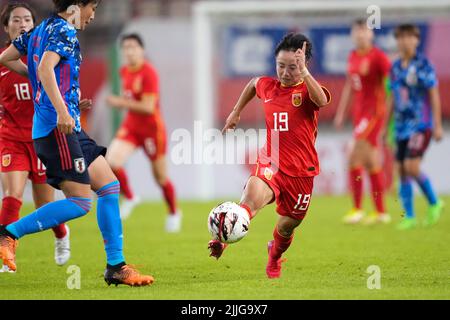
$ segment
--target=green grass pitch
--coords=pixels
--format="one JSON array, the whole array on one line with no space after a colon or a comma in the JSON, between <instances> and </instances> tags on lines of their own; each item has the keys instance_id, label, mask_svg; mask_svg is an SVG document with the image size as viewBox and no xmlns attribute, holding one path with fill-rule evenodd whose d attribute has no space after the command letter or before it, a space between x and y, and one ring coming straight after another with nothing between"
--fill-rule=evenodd
<instances>
[{"instance_id":1,"label":"green grass pitch","mask_svg":"<svg viewBox=\"0 0 450 320\"><path fill-rule=\"evenodd\" d=\"M0 299L450 299L450 256L448 248L450 241L450 214L445 211L439 224L431 229L420 228L407 232L395 231L395 225L401 218L399 205L394 199L389 199L389 207L394 217L394 223L388 226L367 227L341 225L341 218L350 205L347 197L315 197L309 215L299 230L292 246L286 255L288 262L284 265L282 278L278 280L268 280L265 275L266 245L271 236L277 218L273 205L262 211L252 223L249 234L243 241L228 248L219 262L208 257L207 243L209 239L206 220L210 209L218 202L206 203L182 202L181 207L185 214L183 234L175 235L164 234L165 207L162 203L144 204L138 207L130 219L124 224L125 238L125 251L128 262L137 265L141 270L154 276L156 281L153 286L145 288L107 287L102 277L105 261L101 237L97 227L95 213L71 223L72 239L72 257L69 263L81 267L81 290L71 290L67 289L67 267L57 267L53 261L53 237L51 232L31 236L22 240L18 249L17 259L19 270L18 274L0 274ZM367 268L372 265L380 266L381 273L381 290L371 290L367 289ZM420 198L417 202L418 215L423 218L427 205ZM32 207L28 206L23 211L28 212ZM450 196L445 201L450 205Z\"/></svg>"}]
</instances>

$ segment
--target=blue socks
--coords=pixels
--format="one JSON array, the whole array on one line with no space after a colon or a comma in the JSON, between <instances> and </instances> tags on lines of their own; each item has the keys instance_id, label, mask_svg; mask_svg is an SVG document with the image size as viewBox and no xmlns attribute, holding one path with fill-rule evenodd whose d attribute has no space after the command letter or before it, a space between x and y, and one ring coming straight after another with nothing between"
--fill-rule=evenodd
<instances>
[{"instance_id":1,"label":"blue socks","mask_svg":"<svg viewBox=\"0 0 450 320\"><path fill-rule=\"evenodd\" d=\"M414 196L413 192L412 179L407 177L401 179L400 196L404 210L405 210L407 218L415 218L414 205ZM420 188L424 194L428 201L430 205L436 205L438 202L438 198L433 188L430 180L425 174L421 174L419 177L415 178Z\"/></svg>"},{"instance_id":2,"label":"blue socks","mask_svg":"<svg viewBox=\"0 0 450 320\"><path fill-rule=\"evenodd\" d=\"M401 183L399 195L404 209L406 214L406 218L414 218L415 216L414 209L414 205L412 180L409 178L401 178Z\"/></svg>"},{"instance_id":3,"label":"blue socks","mask_svg":"<svg viewBox=\"0 0 450 320\"><path fill-rule=\"evenodd\" d=\"M68 221L84 216L91 210L93 200L85 198L70 198L68 199L62 200L50 203L38 209L31 214L8 226L6 230L16 237L18 239L26 235L35 233L50 229Z\"/></svg>"},{"instance_id":4,"label":"blue socks","mask_svg":"<svg viewBox=\"0 0 450 320\"><path fill-rule=\"evenodd\" d=\"M105 186L96 192L98 196L97 215L98 224L104 240L108 266L114 266L118 265L125 262L123 254L123 237L119 206L120 183L117 181Z\"/></svg>"},{"instance_id":5,"label":"blue socks","mask_svg":"<svg viewBox=\"0 0 450 320\"><path fill-rule=\"evenodd\" d=\"M438 201L437 195L434 191L430 180L426 175L422 173L416 180L427 199L430 205L436 205Z\"/></svg>"},{"instance_id":6,"label":"blue socks","mask_svg":"<svg viewBox=\"0 0 450 320\"><path fill-rule=\"evenodd\" d=\"M8 226L6 230L17 239L29 234L35 233L49 229L71 220L84 216L91 210L93 200L85 198L71 198L50 203L42 207L31 214ZM97 214L98 224L104 240L108 266L114 266L119 265L125 262L123 254L123 239L122 226L119 208L119 203L120 183L116 181L100 189L97 193L98 197Z\"/></svg>"}]
</instances>

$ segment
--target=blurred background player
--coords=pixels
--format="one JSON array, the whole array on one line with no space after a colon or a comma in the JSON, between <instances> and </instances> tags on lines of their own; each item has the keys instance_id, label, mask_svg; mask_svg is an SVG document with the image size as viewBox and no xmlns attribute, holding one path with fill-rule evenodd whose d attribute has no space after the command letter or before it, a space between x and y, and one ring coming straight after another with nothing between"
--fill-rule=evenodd
<instances>
[{"instance_id":1,"label":"blurred background player","mask_svg":"<svg viewBox=\"0 0 450 320\"><path fill-rule=\"evenodd\" d=\"M404 220L397 226L401 230L411 229L417 226L417 222L415 214L413 201L414 197L412 183L413 179L417 182L429 203L428 215L425 221L426 226L434 225L439 219L443 206L443 202L439 200L428 177L421 169L421 163L432 137L439 142L443 137L443 131L441 113L441 105L436 74L434 68L428 59L423 54L416 52L420 42L420 31L416 26L409 24L397 26L395 34L400 57L393 65L391 73L391 83L397 145L397 159L401 181L400 194L401 201L406 214Z\"/></svg>"},{"instance_id":2,"label":"blurred background player","mask_svg":"<svg viewBox=\"0 0 450 320\"><path fill-rule=\"evenodd\" d=\"M143 276L133 267L126 264L123 252L123 236L119 208L120 185L104 157L106 153L106 148L99 146L82 130L80 120L80 106L93 103L86 100L80 101L79 74L82 60L77 30L84 30L94 20L99 0L52 0L55 6L54 13L33 30L18 37L0 56L0 63L20 74L29 77L32 85L35 110L32 134L36 153L47 168L47 183L64 191L66 199L49 203L22 219L0 230L0 257L10 269L16 270L15 255L18 239L56 226L61 223L85 216L92 208L92 190L98 195L97 210L97 217L99 228L102 233L107 262L104 278L108 284L125 284L131 286L148 286L155 280L150 276ZM21 56L28 54L28 67L21 62Z\"/></svg>"},{"instance_id":3,"label":"blurred background player","mask_svg":"<svg viewBox=\"0 0 450 320\"><path fill-rule=\"evenodd\" d=\"M4 196L0 216L0 225L6 226L19 220L19 213L22 205L22 201L27 180L30 179L32 183L32 190L35 207L39 208L54 200L54 189L46 183L45 169L42 163L38 158L34 149L32 138L32 128L34 108L30 83L28 79L0 65L0 103L3 107L0 121L1 179ZM36 18L32 9L27 3L14 2L6 5L3 9L1 15L1 21L4 28L9 37L8 45L22 33L30 31L34 26ZM62 224L53 228L55 236L55 261L57 265L64 265L70 259L70 251L69 230L68 226ZM11 271L5 264L0 272ZM26 63L26 55L21 60ZM6 50L2 49L0 53Z\"/></svg>"},{"instance_id":4,"label":"blurred background player","mask_svg":"<svg viewBox=\"0 0 450 320\"><path fill-rule=\"evenodd\" d=\"M139 198L133 194L124 167L125 163L138 148L142 148L151 162L153 174L157 183L161 189L169 209L169 214L166 221L166 232L180 232L182 215L177 209L175 189L167 174L166 151L167 147L165 125L160 110L160 98L159 79L156 69L146 60L144 42L138 34L130 34L122 37L121 43L123 56L126 64L120 71L123 89L123 96L109 96L108 101L109 105L115 108L128 111L126 117L109 149L107 159L121 184L121 190L125 200L121 207L121 213L122 219L126 219L131 214L133 209L139 202Z\"/></svg>"},{"instance_id":5,"label":"blurred background player","mask_svg":"<svg viewBox=\"0 0 450 320\"><path fill-rule=\"evenodd\" d=\"M276 201L279 220L273 234L274 240L269 242L268 247L269 257L266 269L266 273L269 278L279 278L281 274L282 255L291 245L295 230L303 221L308 211L313 190L314 179L320 172L318 156L315 147L318 127L318 113L320 108L330 103L329 92L321 86L308 71L307 66L312 56L312 44L303 34L288 34L278 45L275 52L278 79L267 77L253 78L245 88L234 109L227 120L223 132L235 129L239 122L242 111L255 96L264 101L264 108L267 130L267 144L259 155L257 170L247 183L241 201L241 206L248 211L250 218L255 217L259 210ZM219 241L213 240L209 244L211 256L219 258L226 246Z\"/></svg>"},{"instance_id":6,"label":"blurred background player","mask_svg":"<svg viewBox=\"0 0 450 320\"><path fill-rule=\"evenodd\" d=\"M387 116L385 83L389 76L390 64L388 57L379 49L373 46L374 32L368 28L366 21L361 19L354 22L351 33L356 49L350 53L348 65L348 74L336 115L335 120L335 126L340 129L343 125L348 106L353 98L353 108L354 144L351 151L349 162L349 174L351 190L353 198L353 208L344 218L345 223L358 223L365 217L363 223L372 224L379 222L388 223L392 220L386 211L384 197L384 182L381 158L382 142L382 136ZM366 218L362 206L364 177L364 169L369 173L373 203L376 212L369 214Z\"/></svg>"}]
</instances>

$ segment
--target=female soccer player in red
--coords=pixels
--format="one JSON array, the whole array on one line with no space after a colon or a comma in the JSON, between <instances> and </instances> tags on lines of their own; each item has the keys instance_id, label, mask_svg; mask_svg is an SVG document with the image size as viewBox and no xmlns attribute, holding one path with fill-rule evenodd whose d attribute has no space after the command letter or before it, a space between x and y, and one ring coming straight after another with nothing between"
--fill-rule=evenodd
<instances>
[{"instance_id":1,"label":"female soccer player in red","mask_svg":"<svg viewBox=\"0 0 450 320\"><path fill-rule=\"evenodd\" d=\"M161 189L169 209L169 213L166 223L166 232L179 232L181 225L181 213L177 210L175 189L167 174L166 156L166 138L165 125L160 110L159 81L157 71L145 58L144 42L138 34L130 34L122 37L122 51L126 64L120 71L123 84L123 96L109 96L108 103L115 108L128 111L126 117L109 149L107 159L120 182L125 199L120 212L124 220L128 217L139 200L132 193L124 167L127 160L138 148L142 148L151 162L154 177Z\"/></svg>"},{"instance_id":2,"label":"female soccer player in red","mask_svg":"<svg viewBox=\"0 0 450 320\"><path fill-rule=\"evenodd\" d=\"M267 77L254 78L249 82L227 120L223 131L235 129L239 122L241 113L251 100L256 96L263 101L267 131L267 143L259 155L257 170L247 182L240 205L246 209L252 219L266 205L276 201L279 220L273 234L274 238L268 245L269 257L266 271L268 278L278 278L281 274L282 255L289 247L292 242L295 230L306 216L312 197L314 177L320 173L318 156L315 148L318 126L318 113L320 108L330 103L330 95L328 90L321 86L308 71L307 66L312 56L312 44L303 34L288 34L279 44L275 52L278 79ZM227 245L214 240L209 243L211 256L219 258Z\"/></svg>"},{"instance_id":3,"label":"female soccer player in red","mask_svg":"<svg viewBox=\"0 0 450 320\"><path fill-rule=\"evenodd\" d=\"M382 140L383 131L385 130L387 114L386 99L386 80L389 75L390 65L388 57L379 49L373 46L374 32L367 27L365 20L357 20L352 26L352 37L356 47L349 57L348 77L342 95L335 119L335 127L342 128L346 112L352 97L354 98L353 105L354 144L350 157L349 164L350 182L353 199L353 208L344 218L344 222L349 224L358 223L364 218L364 224L373 224L378 222L387 223L391 221L390 215L386 213L384 198L384 182L381 158ZM376 211L366 217L362 209L363 183L363 168L369 173L372 191L372 197Z\"/></svg>"},{"instance_id":4,"label":"female soccer player in red","mask_svg":"<svg viewBox=\"0 0 450 320\"><path fill-rule=\"evenodd\" d=\"M34 202L37 209L54 200L54 189L46 183L45 168L37 156L33 145L31 132L34 110L32 98L31 86L28 79L10 71L5 66L0 66L0 103L3 107L0 122L0 145L1 167L1 180L4 194L0 216L0 225L8 225L18 220L27 179L31 179ZM2 11L1 18L2 24L10 40L9 43L23 32L28 32L34 27L35 17L32 9L27 3L17 3L6 4ZM70 258L69 228L62 224L52 229L56 237L55 246L55 263L63 266ZM3 266L0 272L10 271L7 266ZM21 59L26 63L26 56Z\"/></svg>"}]
</instances>

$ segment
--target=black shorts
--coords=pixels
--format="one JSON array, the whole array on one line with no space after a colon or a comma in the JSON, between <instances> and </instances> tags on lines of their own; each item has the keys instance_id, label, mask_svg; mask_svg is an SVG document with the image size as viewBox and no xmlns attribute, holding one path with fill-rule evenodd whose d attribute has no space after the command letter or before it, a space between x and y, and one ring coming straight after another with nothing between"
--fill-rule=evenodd
<instances>
[{"instance_id":1,"label":"black shorts","mask_svg":"<svg viewBox=\"0 0 450 320\"><path fill-rule=\"evenodd\" d=\"M419 158L423 157L429 145L431 140L432 134L431 130L427 130L422 132L418 132L412 135L409 139L397 141L397 145L396 158L399 162L403 162L406 159L410 159Z\"/></svg>"},{"instance_id":2,"label":"black shorts","mask_svg":"<svg viewBox=\"0 0 450 320\"><path fill-rule=\"evenodd\" d=\"M71 181L83 184L90 184L90 178L88 173L88 169L92 162L100 156L105 156L107 149L97 145L95 141L90 138L83 130L79 133L74 133L70 135L62 134L59 130L55 129L46 137L34 140L34 146L38 157L46 167L47 183L57 189L60 189L59 185L65 181Z\"/></svg>"}]
</instances>

